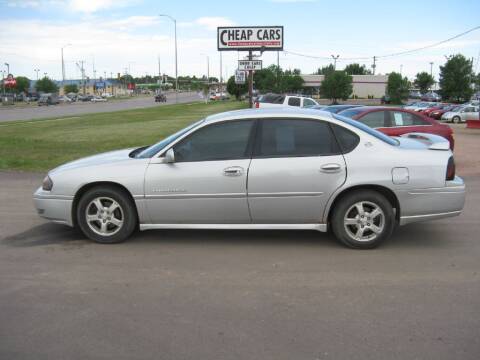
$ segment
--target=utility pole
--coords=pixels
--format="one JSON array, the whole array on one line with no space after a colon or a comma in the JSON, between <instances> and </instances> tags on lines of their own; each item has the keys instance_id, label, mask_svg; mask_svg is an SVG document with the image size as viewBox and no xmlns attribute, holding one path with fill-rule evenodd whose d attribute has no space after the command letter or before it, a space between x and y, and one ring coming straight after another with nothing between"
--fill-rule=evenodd
<instances>
[{"instance_id":1,"label":"utility pole","mask_svg":"<svg viewBox=\"0 0 480 360\"><path fill-rule=\"evenodd\" d=\"M248 84L249 102L249 107L252 108L253 108L253 72L254 71L250 70L248 72ZM253 54L251 50L249 51L248 60L252 61L253 59Z\"/></svg>"},{"instance_id":2,"label":"utility pole","mask_svg":"<svg viewBox=\"0 0 480 360\"><path fill-rule=\"evenodd\" d=\"M5 63L5 66L7 66L7 78L10 73L9 63Z\"/></svg>"},{"instance_id":3,"label":"utility pole","mask_svg":"<svg viewBox=\"0 0 480 360\"><path fill-rule=\"evenodd\" d=\"M76 66L80 69L81 73L82 83L83 91L83 95L87 94L86 93L85 75L84 64L85 61L84 60L80 60L79 63L77 61ZM78 64L80 63L81 65Z\"/></svg>"},{"instance_id":4,"label":"utility pole","mask_svg":"<svg viewBox=\"0 0 480 360\"><path fill-rule=\"evenodd\" d=\"M331 55L332 59L333 57L334 63L334 70L336 70L336 66L337 60L338 59L340 55L335 55L337 56Z\"/></svg>"},{"instance_id":5,"label":"utility pole","mask_svg":"<svg viewBox=\"0 0 480 360\"><path fill-rule=\"evenodd\" d=\"M374 56L373 59L373 66L372 64L373 75L375 75L376 65L376 56Z\"/></svg>"},{"instance_id":6,"label":"utility pole","mask_svg":"<svg viewBox=\"0 0 480 360\"><path fill-rule=\"evenodd\" d=\"M161 14L158 16L162 17L166 17L173 21L174 25L175 48L175 83L176 99L176 103L178 103L178 66L177 47L177 28L176 19L169 15L165 14Z\"/></svg>"},{"instance_id":7,"label":"utility pole","mask_svg":"<svg viewBox=\"0 0 480 360\"><path fill-rule=\"evenodd\" d=\"M223 91L222 86L222 53L220 50L220 79L219 77L220 85L220 91Z\"/></svg>"},{"instance_id":8,"label":"utility pole","mask_svg":"<svg viewBox=\"0 0 480 360\"><path fill-rule=\"evenodd\" d=\"M429 63L430 65L430 74L433 78L433 74L432 76L433 72L433 64L435 63L431 62Z\"/></svg>"},{"instance_id":9,"label":"utility pole","mask_svg":"<svg viewBox=\"0 0 480 360\"><path fill-rule=\"evenodd\" d=\"M65 77L65 73L64 56L64 48L65 48L71 45L72 44L67 44L61 47L61 58L62 76L62 88L64 87Z\"/></svg>"},{"instance_id":10,"label":"utility pole","mask_svg":"<svg viewBox=\"0 0 480 360\"><path fill-rule=\"evenodd\" d=\"M402 75L403 64L401 64L400 67L400 75Z\"/></svg>"}]
</instances>

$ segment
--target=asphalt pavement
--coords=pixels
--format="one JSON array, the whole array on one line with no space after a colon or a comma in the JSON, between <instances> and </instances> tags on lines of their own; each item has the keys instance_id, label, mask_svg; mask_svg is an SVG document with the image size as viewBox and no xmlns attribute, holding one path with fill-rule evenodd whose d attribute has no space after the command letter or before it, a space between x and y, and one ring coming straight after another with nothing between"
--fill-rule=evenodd
<instances>
[{"instance_id":1,"label":"asphalt pavement","mask_svg":"<svg viewBox=\"0 0 480 360\"><path fill-rule=\"evenodd\" d=\"M16 120L26 120L66 116L72 116L91 113L96 113L118 111L160 106L167 104L174 104L177 100L175 93L167 93L167 103L155 102L153 96L142 96L123 99L108 100L107 102L99 102L95 103L89 102L79 102L47 106L39 106L35 105L19 107L0 106L0 122ZM198 101L202 100L196 92L180 92L178 95L178 103L184 103Z\"/></svg>"},{"instance_id":2,"label":"asphalt pavement","mask_svg":"<svg viewBox=\"0 0 480 360\"><path fill-rule=\"evenodd\" d=\"M400 227L388 242L378 249L363 251L344 248L328 234L305 231L187 231L171 230L139 232L126 243L115 245L100 245L86 240L71 228L46 222L37 217L32 205L31 193L41 182L42 174L15 172L0 172L0 341L0 359L263 359L382 359L478 359L480 352L480 171L463 167L468 156L461 133L457 138L459 174L466 173L467 199L464 213L458 217Z\"/></svg>"}]
</instances>

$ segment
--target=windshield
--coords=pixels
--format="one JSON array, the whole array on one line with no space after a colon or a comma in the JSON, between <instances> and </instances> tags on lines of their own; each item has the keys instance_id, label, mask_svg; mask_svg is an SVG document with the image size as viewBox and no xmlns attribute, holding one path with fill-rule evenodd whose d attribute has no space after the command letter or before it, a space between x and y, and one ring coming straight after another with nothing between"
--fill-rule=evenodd
<instances>
[{"instance_id":1,"label":"windshield","mask_svg":"<svg viewBox=\"0 0 480 360\"><path fill-rule=\"evenodd\" d=\"M137 158L148 158L152 157L162 149L170 143L189 131L204 121L203 119L198 121L183 129L171 135L157 143L148 147L135 156Z\"/></svg>"},{"instance_id":2,"label":"windshield","mask_svg":"<svg viewBox=\"0 0 480 360\"><path fill-rule=\"evenodd\" d=\"M399 141L382 133L363 124L355 120L336 114L332 114L334 118L355 127L377 138L378 139L383 141L393 146L395 146L399 145Z\"/></svg>"}]
</instances>

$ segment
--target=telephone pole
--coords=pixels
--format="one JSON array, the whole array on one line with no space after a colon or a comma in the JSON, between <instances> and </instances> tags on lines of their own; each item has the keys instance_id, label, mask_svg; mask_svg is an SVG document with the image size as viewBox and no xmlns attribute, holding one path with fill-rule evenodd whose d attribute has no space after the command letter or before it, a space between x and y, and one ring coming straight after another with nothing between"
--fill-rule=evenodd
<instances>
[{"instance_id":1,"label":"telephone pole","mask_svg":"<svg viewBox=\"0 0 480 360\"><path fill-rule=\"evenodd\" d=\"M373 56L373 63L372 65L373 75L375 75L376 65L376 56Z\"/></svg>"},{"instance_id":2,"label":"telephone pole","mask_svg":"<svg viewBox=\"0 0 480 360\"><path fill-rule=\"evenodd\" d=\"M76 65L79 69L81 72L82 83L83 91L83 95L87 94L86 93L85 75L84 64L85 61L84 60L80 60L80 61L76 63ZM80 66L79 64L80 62Z\"/></svg>"}]
</instances>

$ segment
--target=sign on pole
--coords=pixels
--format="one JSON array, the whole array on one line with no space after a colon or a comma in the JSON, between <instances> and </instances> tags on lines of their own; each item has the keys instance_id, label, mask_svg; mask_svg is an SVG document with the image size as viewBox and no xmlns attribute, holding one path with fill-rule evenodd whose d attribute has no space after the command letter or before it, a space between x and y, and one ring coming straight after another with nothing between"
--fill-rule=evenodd
<instances>
[{"instance_id":1,"label":"sign on pole","mask_svg":"<svg viewBox=\"0 0 480 360\"><path fill-rule=\"evenodd\" d=\"M262 68L262 60L239 60L238 63L238 70L261 70Z\"/></svg>"},{"instance_id":2,"label":"sign on pole","mask_svg":"<svg viewBox=\"0 0 480 360\"><path fill-rule=\"evenodd\" d=\"M246 80L246 75L245 71L240 70L236 70L235 73L235 83L238 84L245 84Z\"/></svg>"},{"instance_id":3,"label":"sign on pole","mask_svg":"<svg viewBox=\"0 0 480 360\"><path fill-rule=\"evenodd\" d=\"M283 26L255 26L251 27L217 27L217 42L218 50L223 51L233 50L238 51L242 51L259 50L264 51L271 50L278 51L283 50Z\"/></svg>"}]
</instances>

